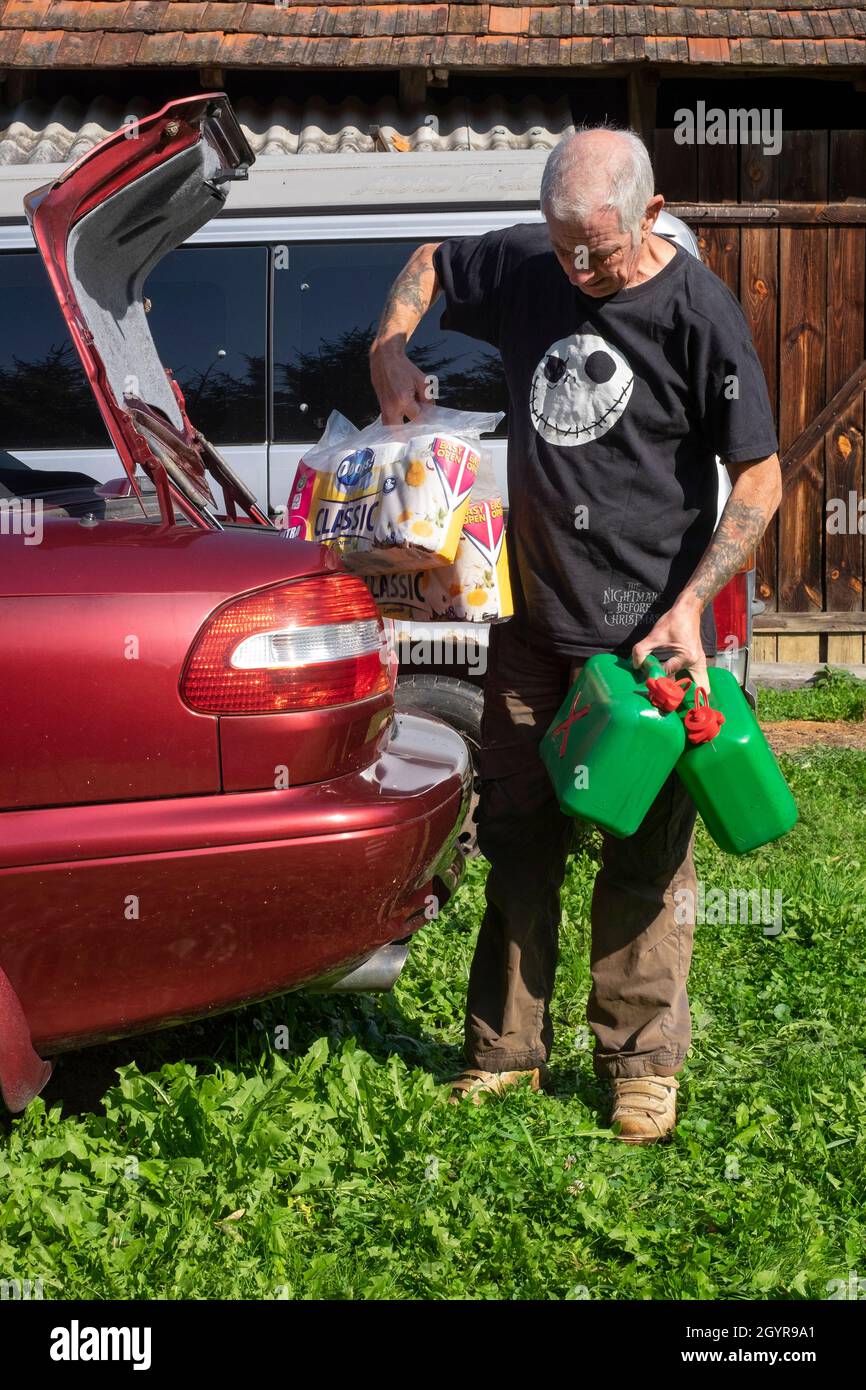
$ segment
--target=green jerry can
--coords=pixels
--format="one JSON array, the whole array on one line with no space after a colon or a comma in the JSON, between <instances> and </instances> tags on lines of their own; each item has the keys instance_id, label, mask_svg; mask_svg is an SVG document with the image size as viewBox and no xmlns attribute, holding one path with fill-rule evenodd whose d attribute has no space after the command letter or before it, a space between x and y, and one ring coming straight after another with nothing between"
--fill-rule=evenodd
<instances>
[{"instance_id":1,"label":"green jerry can","mask_svg":"<svg viewBox=\"0 0 866 1390\"><path fill-rule=\"evenodd\" d=\"M553 782L562 812L592 823L623 839L636 831L686 746L686 728L680 715L673 712L685 696L683 687L692 684L688 677L676 682L664 676L664 669L655 657L648 656L638 671L628 658L606 653L593 656L584 664L559 712L541 742L541 758Z\"/></svg>"},{"instance_id":2,"label":"green jerry can","mask_svg":"<svg viewBox=\"0 0 866 1390\"><path fill-rule=\"evenodd\" d=\"M679 709L687 736L686 748L677 765L677 773L695 803L710 834L719 847L728 853L745 854L788 833L798 819L797 806L776 759L733 673L722 667L709 667L709 700L705 691L691 684Z\"/></svg>"}]
</instances>

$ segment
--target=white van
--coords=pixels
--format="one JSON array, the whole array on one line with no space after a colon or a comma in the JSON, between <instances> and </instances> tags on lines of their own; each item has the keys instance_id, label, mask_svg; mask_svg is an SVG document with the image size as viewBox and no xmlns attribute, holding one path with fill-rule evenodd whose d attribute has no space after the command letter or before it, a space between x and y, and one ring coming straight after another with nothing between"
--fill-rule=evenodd
<instances>
[{"instance_id":1,"label":"white van","mask_svg":"<svg viewBox=\"0 0 866 1390\"><path fill-rule=\"evenodd\" d=\"M536 201L546 150L263 157L229 195L227 210L160 264L148 280L151 328L159 350L187 396L191 416L273 514L285 504L304 447L319 437L332 408L362 426L378 413L367 369L367 350L390 283L418 243L459 235L475 235L517 222L541 220ZM22 196L62 171L51 165L0 166L0 292L4 308L0 342L0 465L53 469L73 466L103 482L117 473L117 465L52 297L23 214ZM505 385L496 352L487 345L441 329L434 309L413 338L410 355L439 381L440 404L468 409L506 409ZM696 239L684 223L663 212L657 229L698 255ZM505 490L506 420L490 444L499 481Z\"/></svg>"}]
</instances>

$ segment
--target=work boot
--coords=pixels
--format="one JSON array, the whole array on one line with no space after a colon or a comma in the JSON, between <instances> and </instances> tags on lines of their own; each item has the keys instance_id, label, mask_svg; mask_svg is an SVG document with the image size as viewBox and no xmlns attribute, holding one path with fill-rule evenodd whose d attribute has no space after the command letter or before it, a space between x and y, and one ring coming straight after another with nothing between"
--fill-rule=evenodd
<instances>
[{"instance_id":1,"label":"work boot","mask_svg":"<svg viewBox=\"0 0 866 1390\"><path fill-rule=\"evenodd\" d=\"M549 1090L551 1086L549 1071L544 1063L532 1069L493 1072L475 1068L466 1068L452 1084L449 1104L458 1104L465 1099L478 1106L487 1095L503 1096L510 1087L528 1081L530 1091Z\"/></svg>"},{"instance_id":2,"label":"work boot","mask_svg":"<svg viewBox=\"0 0 866 1390\"><path fill-rule=\"evenodd\" d=\"M644 1144L656 1142L670 1135L676 1123L676 1093L680 1084L673 1075L613 1078L613 1104L611 1126L618 1125L617 1136L623 1143Z\"/></svg>"}]
</instances>

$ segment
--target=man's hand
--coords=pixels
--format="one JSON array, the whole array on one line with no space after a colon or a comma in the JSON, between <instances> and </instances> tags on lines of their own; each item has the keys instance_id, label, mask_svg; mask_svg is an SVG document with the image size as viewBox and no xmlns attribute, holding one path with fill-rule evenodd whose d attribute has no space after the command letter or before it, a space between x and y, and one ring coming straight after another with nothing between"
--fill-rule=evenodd
<instances>
[{"instance_id":1,"label":"man's hand","mask_svg":"<svg viewBox=\"0 0 866 1390\"><path fill-rule=\"evenodd\" d=\"M734 484L717 529L695 573L673 606L632 650L632 662L637 668L648 653L657 648L670 648L676 654L664 663L666 672L673 675L687 667L698 683L708 688L706 661L700 641L700 617L707 605L746 563L755 550L781 499L782 485L778 454L767 458L728 466Z\"/></svg>"},{"instance_id":2,"label":"man's hand","mask_svg":"<svg viewBox=\"0 0 866 1390\"><path fill-rule=\"evenodd\" d=\"M406 350L408 342L418 323L441 292L433 263L433 256L438 244L430 243L417 248L391 287L370 352L371 380L379 402L383 425L401 424L405 418L414 419L429 400L427 377L408 358Z\"/></svg>"},{"instance_id":3,"label":"man's hand","mask_svg":"<svg viewBox=\"0 0 866 1390\"><path fill-rule=\"evenodd\" d=\"M675 675L687 669L698 685L708 688L708 679L705 655L702 648L700 626L702 607L696 600L679 600L670 610L661 617L647 636L633 648L632 657L634 667L639 667L647 655L657 649L669 649L675 654L663 663L666 674Z\"/></svg>"},{"instance_id":4,"label":"man's hand","mask_svg":"<svg viewBox=\"0 0 866 1390\"><path fill-rule=\"evenodd\" d=\"M428 401L426 375L411 362L404 350L393 347L371 351L370 359L371 380L379 402L383 424L387 426L402 424L405 419L413 420Z\"/></svg>"}]
</instances>

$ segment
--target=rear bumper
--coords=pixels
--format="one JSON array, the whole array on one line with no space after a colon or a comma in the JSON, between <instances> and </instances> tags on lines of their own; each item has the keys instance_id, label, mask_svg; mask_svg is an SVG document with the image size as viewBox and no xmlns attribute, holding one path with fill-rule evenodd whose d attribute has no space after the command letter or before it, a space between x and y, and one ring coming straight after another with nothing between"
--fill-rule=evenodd
<instances>
[{"instance_id":1,"label":"rear bumper","mask_svg":"<svg viewBox=\"0 0 866 1390\"><path fill-rule=\"evenodd\" d=\"M0 823L0 963L19 997L37 1047L50 1050L174 1023L298 987L365 956L422 925L433 880L449 867L471 776L464 741L444 725L414 716L398 716L387 748L370 768L324 783L287 789L160 801L3 813Z\"/></svg>"}]
</instances>

